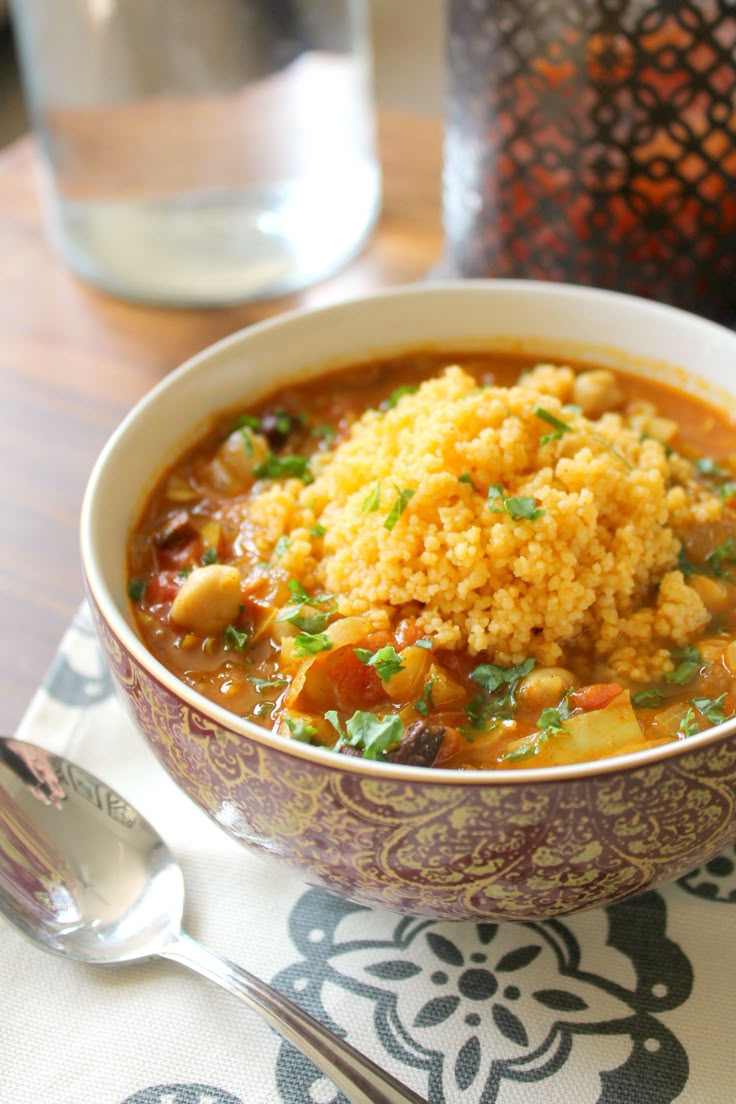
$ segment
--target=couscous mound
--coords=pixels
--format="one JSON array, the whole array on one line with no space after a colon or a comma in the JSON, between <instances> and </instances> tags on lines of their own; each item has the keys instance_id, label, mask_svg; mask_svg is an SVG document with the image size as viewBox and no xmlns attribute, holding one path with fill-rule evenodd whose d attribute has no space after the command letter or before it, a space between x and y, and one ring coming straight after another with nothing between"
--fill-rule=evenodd
<instances>
[{"instance_id":1,"label":"couscous mound","mask_svg":"<svg viewBox=\"0 0 736 1104\"><path fill-rule=\"evenodd\" d=\"M571 403L573 371L546 365L531 371L513 387L481 386L460 367L451 367L401 396L390 410L364 412L339 445L312 458L313 483L293 479L271 485L250 502L246 521L263 556L272 556L278 543L281 565L305 584L335 593L340 615L363 614L378 628L392 628L409 619L439 647L486 654L496 663L511 666L530 656L547 665L560 660L566 643L590 639L590 648L635 679L647 679L671 667L670 648L682 644L709 620L705 606L678 568L679 543L673 525L718 518L721 508L717 496L702 488L682 494L691 466L637 419L617 412L587 418Z\"/></svg>"}]
</instances>

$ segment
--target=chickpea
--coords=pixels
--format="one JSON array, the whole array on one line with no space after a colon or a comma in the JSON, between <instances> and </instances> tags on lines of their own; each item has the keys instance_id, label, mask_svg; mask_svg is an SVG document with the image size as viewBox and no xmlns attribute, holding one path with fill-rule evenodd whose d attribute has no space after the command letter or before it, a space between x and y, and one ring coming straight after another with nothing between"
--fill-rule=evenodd
<instances>
[{"instance_id":1,"label":"chickpea","mask_svg":"<svg viewBox=\"0 0 736 1104\"><path fill-rule=\"evenodd\" d=\"M171 608L171 618L178 626L203 635L213 635L223 631L239 615L242 599L242 590L240 574L237 568L231 565L211 564L196 569L187 577L174 599Z\"/></svg>"},{"instance_id":2,"label":"chickpea","mask_svg":"<svg viewBox=\"0 0 736 1104\"><path fill-rule=\"evenodd\" d=\"M573 402L579 406L587 417L596 418L605 413L619 408L623 401L623 396L615 377L612 372L602 369L581 372L575 377L573 388Z\"/></svg>"},{"instance_id":3,"label":"chickpea","mask_svg":"<svg viewBox=\"0 0 736 1104\"><path fill-rule=\"evenodd\" d=\"M566 691L576 685L575 676L565 668L557 667L539 667L534 669L519 682L517 689L517 696L520 702L529 707L541 709L557 706Z\"/></svg>"},{"instance_id":4,"label":"chickpea","mask_svg":"<svg viewBox=\"0 0 736 1104\"><path fill-rule=\"evenodd\" d=\"M223 441L209 465L209 478L215 488L229 494L239 493L248 489L254 481L256 468L267 459L269 448L266 438L246 427L234 431Z\"/></svg>"}]
</instances>

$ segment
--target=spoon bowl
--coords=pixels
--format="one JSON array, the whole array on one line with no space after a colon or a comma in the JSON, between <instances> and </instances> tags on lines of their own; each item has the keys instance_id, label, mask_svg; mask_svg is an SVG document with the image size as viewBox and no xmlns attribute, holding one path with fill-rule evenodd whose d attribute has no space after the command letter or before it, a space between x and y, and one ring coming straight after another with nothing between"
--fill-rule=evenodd
<instances>
[{"instance_id":1,"label":"spoon bowl","mask_svg":"<svg viewBox=\"0 0 736 1104\"><path fill-rule=\"evenodd\" d=\"M181 962L239 997L317 1065L355 1104L422 1104L422 1099L267 984L193 940L181 928L185 896L183 875L170 850L149 822L117 792L71 761L26 742L0 736L0 913L39 948L80 962L109 965L160 956Z\"/></svg>"}]
</instances>

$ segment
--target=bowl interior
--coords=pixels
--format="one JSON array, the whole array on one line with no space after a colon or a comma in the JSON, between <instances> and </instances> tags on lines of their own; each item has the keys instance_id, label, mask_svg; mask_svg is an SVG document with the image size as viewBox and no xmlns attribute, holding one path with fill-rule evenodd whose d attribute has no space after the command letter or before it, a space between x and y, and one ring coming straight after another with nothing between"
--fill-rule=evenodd
<instances>
[{"instance_id":1,"label":"bowl interior","mask_svg":"<svg viewBox=\"0 0 736 1104\"><path fill-rule=\"evenodd\" d=\"M163 470L207 428L209 414L240 403L247 406L290 380L311 378L337 367L410 348L506 348L561 360L571 357L671 380L686 390L736 410L736 335L718 325L674 309L610 292L525 281L472 281L406 288L313 311L294 312L240 332L199 353L164 380L137 405L109 440L90 477L82 509L81 546L86 582L105 620L124 645L165 684L178 685L183 697L192 696L201 708L235 729L251 732L253 728L184 688L149 655L135 633L126 595L126 540L146 496ZM319 751L299 745L298 755Z\"/></svg>"}]
</instances>

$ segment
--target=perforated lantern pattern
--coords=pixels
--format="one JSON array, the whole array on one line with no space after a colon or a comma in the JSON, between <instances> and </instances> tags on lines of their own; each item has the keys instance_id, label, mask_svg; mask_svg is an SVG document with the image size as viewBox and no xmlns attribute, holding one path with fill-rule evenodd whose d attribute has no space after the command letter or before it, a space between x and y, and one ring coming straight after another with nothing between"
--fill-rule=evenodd
<instances>
[{"instance_id":1,"label":"perforated lantern pattern","mask_svg":"<svg viewBox=\"0 0 736 1104\"><path fill-rule=\"evenodd\" d=\"M736 323L736 0L655 3L625 0L450 0L448 118L445 158L444 207L448 262L457 274L468 276L510 276L569 281L628 291L683 306L729 323Z\"/></svg>"}]
</instances>

